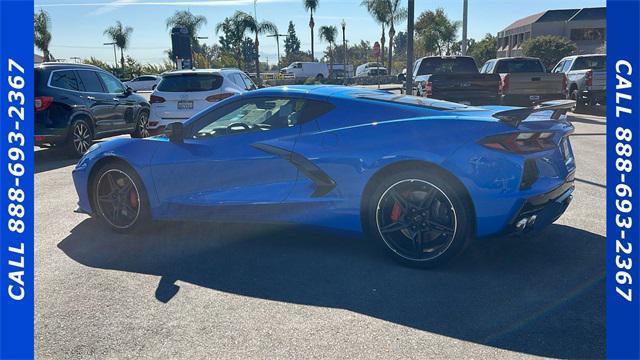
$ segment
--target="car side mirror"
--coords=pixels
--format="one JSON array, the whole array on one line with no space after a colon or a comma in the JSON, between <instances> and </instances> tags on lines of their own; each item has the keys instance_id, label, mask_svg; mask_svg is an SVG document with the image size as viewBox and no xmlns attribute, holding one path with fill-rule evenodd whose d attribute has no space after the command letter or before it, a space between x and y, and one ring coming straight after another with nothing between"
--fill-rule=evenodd
<instances>
[{"instance_id":1,"label":"car side mirror","mask_svg":"<svg viewBox=\"0 0 640 360\"><path fill-rule=\"evenodd\" d=\"M168 124L165 130L165 133L171 142L176 144L183 143L184 139L184 127L183 123L179 122L174 122L169 124Z\"/></svg>"},{"instance_id":2,"label":"car side mirror","mask_svg":"<svg viewBox=\"0 0 640 360\"><path fill-rule=\"evenodd\" d=\"M131 94L135 91L132 88L127 86L124 93L125 95L126 96L132 95Z\"/></svg>"}]
</instances>

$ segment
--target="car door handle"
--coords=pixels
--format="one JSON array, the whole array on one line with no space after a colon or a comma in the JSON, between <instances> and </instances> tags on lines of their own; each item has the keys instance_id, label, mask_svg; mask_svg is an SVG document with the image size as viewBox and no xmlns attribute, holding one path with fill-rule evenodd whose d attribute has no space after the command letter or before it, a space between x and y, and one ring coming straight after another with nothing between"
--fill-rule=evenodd
<instances>
[{"instance_id":1,"label":"car door handle","mask_svg":"<svg viewBox=\"0 0 640 360\"><path fill-rule=\"evenodd\" d=\"M97 99L93 96L87 96L86 98L89 100L94 100Z\"/></svg>"},{"instance_id":2,"label":"car door handle","mask_svg":"<svg viewBox=\"0 0 640 360\"><path fill-rule=\"evenodd\" d=\"M121 100L119 98L115 97L114 96L113 100L118 102Z\"/></svg>"}]
</instances>

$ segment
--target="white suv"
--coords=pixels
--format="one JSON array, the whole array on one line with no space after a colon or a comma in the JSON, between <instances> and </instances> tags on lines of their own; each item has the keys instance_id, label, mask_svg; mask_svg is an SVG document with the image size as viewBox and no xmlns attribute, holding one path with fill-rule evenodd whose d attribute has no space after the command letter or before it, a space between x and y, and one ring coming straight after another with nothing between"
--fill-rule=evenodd
<instances>
[{"instance_id":1,"label":"white suv","mask_svg":"<svg viewBox=\"0 0 640 360\"><path fill-rule=\"evenodd\" d=\"M169 123L185 121L195 114L221 100L237 94L256 89L256 85L252 81L245 73L237 69L198 69L196 70L181 70L163 74L162 79L153 92L150 98L151 108L149 118L149 131L153 134L160 133Z\"/></svg>"}]
</instances>

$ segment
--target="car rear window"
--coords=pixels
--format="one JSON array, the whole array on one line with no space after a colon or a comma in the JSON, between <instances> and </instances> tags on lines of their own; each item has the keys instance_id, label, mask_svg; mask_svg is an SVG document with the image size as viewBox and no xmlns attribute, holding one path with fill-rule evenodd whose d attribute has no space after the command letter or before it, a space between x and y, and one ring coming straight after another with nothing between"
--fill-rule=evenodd
<instances>
[{"instance_id":1,"label":"car rear window","mask_svg":"<svg viewBox=\"0 0 640 360\"><path fill-rule=\"evenodd\" d=\"M606 56L592 56L588 57L577 57L571 70L577 70L596 69L600 70L606 68Z\"/></svg>"},{"instance_id":2,"label":"car rear window","mask_svg":"<svg viewBox=\"0 0 640 360\"><path fill-rule=\"evenodd\" d=\"M500 60L497 67L496 72L499 73L523 73L544 72L544 69L542 65L538 60L534 59L511 59L509 60Z\"/></svg>"},{"instance_id":3,"label":"car rear window","mask_svg":"<svg viewBox=\"0 0 640 360\"><path fill-rule=\"evenodd\" d=\"M466 57L459 57L455 58L425 58L420 62L420 66L417 74L420 75L450 73L479 73L475 62L472 58Z\"/></svg>"},{"instance_id":4,"label":"car rear window","mask_svg":"<svg viewBox=\"0 0 640 360\"><path fill-rule=\"evenodd\" d=\"M165 75L157 86L157 90L164 92L192 92L216 90L222 85L223 80L222 76L215 74L198 74L194 73L192 74L185 74Z\"/></svg>"}]
</instances>

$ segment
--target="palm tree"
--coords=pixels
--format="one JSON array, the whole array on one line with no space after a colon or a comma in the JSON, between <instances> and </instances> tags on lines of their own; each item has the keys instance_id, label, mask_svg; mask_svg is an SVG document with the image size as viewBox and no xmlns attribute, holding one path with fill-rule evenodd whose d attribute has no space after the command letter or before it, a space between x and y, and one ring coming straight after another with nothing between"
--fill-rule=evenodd
<instances>
[{"instance_id":1,"label":"palm tree","mask_svg":"<svg viewBox=\"0 0 640 360\"><path fill-rule=\"evenodd\" d=\"M233 17L241 24L243 29L242 33L249 31L255 35L255 46L256 56L255 60L256 72L256 78L260 80L259 55L259 44L258 35L265 33L277 33L277 29L276 25L271 22L267 21L258 22L254 17L244 12L240 11L236 11Z\"/></svg>"},{"instance_id":2,"label":"palm tree","mask_svg":"<svg viewBox=\"0 0 640 360\"><path fill-rule=\"evenodd\" d=\"M305 10L310 12L310 18L309 25L311 33L311 54L312 60L313 62L315 58L314 55L314 35L313 30L315 25L313 17L313 14L316 10L319 4L319 0L303 0L303 4L305 8Z\"/></svg>"},{"instance_id":3,"label":"palm tree","mask_svg":"<svg viewBox=\"0 0 640 360\"><path fill-rule=\"evenodd\" d=\"M116 25L108 27L102 34L109 36L112 40L120 50L121 54L121 68L124 72L125 62L123 52L129 45L129 41L133 28L129 26L125 27L120 21L116 21Z\"/></svg>"},{"instance_id":4,"label":"palm tree","mask_svg":"<svg viewBox=\"0 0 640 360\"><path fill-rule=\"evenodd\" d=\"M338 31L336 26L330 25L332 26L321 26L319 29L319 35L320 39L325 41L329 43L329 52L330 64L329 77L331 77L333 69L333 45L336 39Z\"/></svg>"},{"instance_id":5,"label":"palm tree","mask_svg":"<svg viewBox=\"0 0 640 360\"><path fill-rule=\"evenodd\" d=\"M200 46L197 37L197 33L203 26L207 24L207 18L201 15L193 15L190 11L186 10L177 10L172 17L167 18L166 23L166 28L169 29L175 27L182 27L186 28L191 38L191 42L194 52L200 52Z\"/></svg>"},{"instance_id":6,"label":"palm tree","mask_svg":"<svg viewBox=\"0 0 640 360\"><path fill-rule=\"evenodd\" d=\"M381 25L382 29L382 33L380 41L381 47L381 54L385 54L385 26L388 22L388 15L390 12L389 4L391 3L387 0L362 0L361 5L367 8L367 10L376 22ZM382 65L384 65L384 55L381 58Z\"/></svg>"},{"instance_id":7,"label":"palm tree","mask_svg":"<svg viewBox=\"0 0 640 360\"><path fill-rule=\"evenodd\" d=\"M391 68L393 64L393 42L395 34L395 29L394 25L401 23L405 21L407 17L407 9L400 6L401 0L386 0L388 3L387 8L389 9L389 13L387 15L387 23L389 27L389 46L388 55L389 73L391 72Z\"/></svg>"},{"instance_id":8,"label":"palm tree","mask_svg":"<svg viewBox=\"0 0 640 360\"><path fill-rule=\"evenodd\" d=\"M41 9L39 12L34 14L34 45L43 52L43 57L45 62L51 61L51 56L49 50L49 46L52 36L49 30L51 21L49 14L45 11Z\"/></svg>"}]
</instances>

